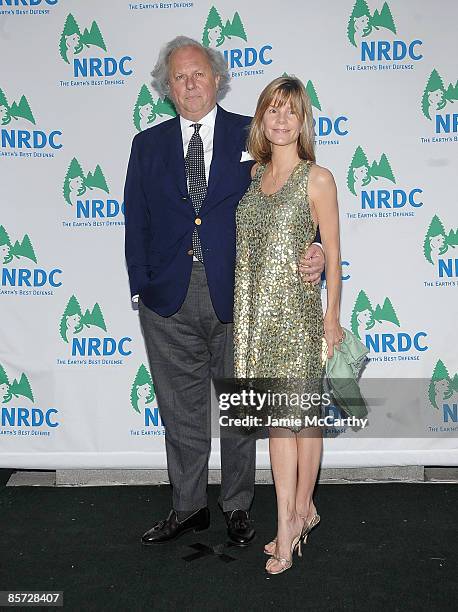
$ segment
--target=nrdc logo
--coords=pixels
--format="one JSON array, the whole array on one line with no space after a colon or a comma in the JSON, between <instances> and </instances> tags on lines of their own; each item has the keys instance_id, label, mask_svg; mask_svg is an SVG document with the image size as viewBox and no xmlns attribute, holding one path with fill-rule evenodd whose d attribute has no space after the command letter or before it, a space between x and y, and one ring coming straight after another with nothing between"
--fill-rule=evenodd
<instances>
[{"instance_id":1,"label":"nrdc logo","mask_svg":"<svg viewBox=\"0 0 458 612\"><path fill-rule=\"evenodd\" d=\"M347 185L351 193L359 199L361 211L379 210L379 213L347 213L348 218L387 218L405 216L414 216L414 211L422 206L421 195L424 191L418 187L408 190L397 188L378 188L382 178L385 184L390 183L396 184L396 180L387 155L383 152L380 158L369 163L367 156L362 147L358 146L354 154L347 173ZM377 184L377 189L370 188ZM404 211L399 210L405 207Z\"/></svg>"},{"instance_id":2,"label":"nrdc logo","mask_svg":"<svg viewBox=\"0 0 458 612\"><path fill-rule=\"evenodd\" d=\"M143 416L145 427L160 427L163 425L157 404L154 386L151 375L149 371L144 364L141 364L138 370L131 388L130 401L132 409L137 413Z\"/></svg>"},{"instance_id":3,"label":"nrdc logo","mask_svg":"<svg viewBox=\"0 0 458 612\"><path fill-rule=\"evenodd\" d=\"M0 11L0 14L7 14L24 16L27 15L45 15L50 13L49 7L53 7L58 4L59 0L0 0L0 7L21 7L14 10L4 11ZM33 8L27 9L28 5L30 7L41 7L39 8Z\"/></svg>"},{"instance_id":4,"label":"nrdc logo","mask_svg":"<svg viewBox=\"0 0 458 612\"><path fill-rule=\"evenodd\" d=\"M374 309L365 291L361 290L358 295L351 315L351 328L354 334L364 343L371 353L384 353L385 355L377 359L372 358L372 361L390 361L419 360L418 356L410 355L411 351L424 352L429 348L426 344L427 334L424 330L409 333L404 331L396 331L396 328L401 328L400 322L390 299L385 297L382 305L376 304Z\"/></svg>"},{"instance_id":5,"label":"nrdc logo","mask_svg":"<svg viewBox=\"0 0 458 612\"><path fill-rule=\"evenodd\" d=\"M316 109L320 113L318 117L314 119L315 134L319 137L317 144L339 144L338 138L346 136L349 133L347 128L348 116L340 115L333 119L323 113L322 107L313 83L310 79L306 85L306 91L310 99L312 107ZM323 137L331 137L327 140L323 139Z\"/></svg>"},{"instance_id":6,"label":"nrdc logo","mask_svg":"<svg viewBox=\"0 0 458 612\"><path fill-rule=\"evenodd\" d=\"M145 84L140 89L134 108L133 115L133 123L138 131L142 131L150 127L155 123L157 118L171 117L175 117L177 113L173 103L168 97L161 99L154 100L151 92Z\"/></svg>"},{"instance_id":7,"label":"nrdc logo","mask_svg":"<svg viewBox=\"0 0 458 612\"><path fill-rule=\"evenodd\" d=\"M347 34L349 42L360 51L360 61L365 63L385 61L390 62L400 62L404 60L420 61L423 57L421 51L422 41L418 39L407 41L393 38L397 33L395 22L388 3L384 2L380 10L376 9L372 14L366 0L356 0L347 27ZM399 69L404 66L400 64L383 65L383 68ZM374 70L378 67L368 65ZM408 66L413 69L413 64Z\"/></svg>"},{"instance_id":8,"label":"nrdc logo","mask_svg":"<svg viewBox=\"0 0 458 612\"><path fill-rule=\"evenodd\" d=\"M433 265L437 278L458 278L458 261L457 254L454 250L458 244L458 228L446 231L442 222L438 216L435 214L431 221L425 236L423 244L423 251L426 261ZM438 281L435 286L456 286L456 282ZM430 286L431 284L425 283Z\"/></svg>"},{"instance_id":9,"label":"nrdc logo","mask_svg":"<svg viewBox=\"0 0 458 612\"><path fill-rule=\"evenodd\" d=\"M93 171L85 172L78 159L74 157L68 167L63 186L63 195L66 205L72 206L72 212L77 220L72 222L63 221L64 227L100 227L124 225L124 203L109 197L110 191L101 166L97 164ZM121 218L117 221L112 220ZM85 221L91 219L92 221Z\"/></svg>"},{"instance_id":10,"label":"nrdc logo","mask_svg":"<svg viewBox=\"0 0 458 612\"><path fill-rule=\"evenodd\" d=\"M446 88L442 78L436 69L433 69L428 80L422 97L421 104L423 115L429 120L434 121L435 134L449 134L458 132L458 113L446 112L450 111L450 107L458 98L458 80L454 85L450 82ZM433 138L433 142L450 141L453 138ZM458 137L452 140L458 140Z\"/></svg>"},{"instance_id":11,"label":"nrdc logo","mask_svg":"<svg viewBox=\"0 0 458 612\"><path fill-rule=\"evenodd\" d=\"M62 270L58 268L46 269L34 266L30 262L37 265L37 259L34 248L28 234L12 242L8 233L3 224L0 228L0 255L1 275L1 288L0 293L6 295L37 296L54 295L54 289L62 286Z\"/></svg>"},{"instance_id":12,"label":"nrdc logo","mask_svg":"<svg viewBox=\"0 0 458 612\"><path fill-rule=\"evenodd\" d=\"M430 402L432 407L441 412L442 418L445 423L450 421L454 423L458 423L458 406L457 402L458 386L458 372L451 377L443 361L439 359L436 364L430 382L428 392Z\"/></svg>"},{"instance_id":13,"label":"nrdc logo","mask_svg":"<svg viewBox=\"0 0 458 612\"><path fill-rule=\"evenodd\" d=\"M59 422L56 419L58 412L55 408L49 408L45 410L34 405L34 395L27 375L23 372L15 378L10 380L2 364L0 364L0 380L1 426L19 428L15 430L13 435L26 435L30 428L37 428L41 427L54 428L59 426ZM50 435L47 433L43 432L43 435Z\"/></svg>"},{"instance_id":14,"label":"nrdc logo","mask_svg":"<svg viewBox=\"0 0 458 612\"><path fill-rule=\"evenodd\" d=\"M108 331L100 305L96 302L91 309L87 308L83 313L81 306L74 294L69 300L61 318L59 330L62 341L71 347L71 356L78 359L57 360L59 365L118 365L123 363L122 357L130 356L132 352L129 345L132 341L131 337L114 338L102 333ZM115 357L107 360L106 357Z\"/></svg>"},{"instance_id":15,"label":"nrdc logo","mask_svg":"<svg viewBox=\"0 0 458 612\"><path fill-rule=\"evenodd\" d=\"M228 19L224 25L221 17L216 8L211 6L204 28L202 38L202 44L207 47L217 48L231 46L222 50L232 77L245 76L250 76L264 73L262 66L266 66L272 63L271 53L272 47L269 43L256 47L233 47L238 42L233 39L238 39L247 42L248 39L242 21L238 12L235 12L232 19Z\"/></svg>"},{"instance_id":16,"label":"nrdc logo","mask_svg":"<svg viewBox=\"0 0 458 612\"><path fill-rule=\"evenodd\" d=\"M41 151L48 147L54 150L62 149L62 142L61 144L62 131L56 130L47 132L42 130L33 129L29 126L36 126L36 121L28 100L24 94L20 96L19 102L14 101L10 104L3 90L0 87L0 115L1 137L1 147L6 150L5 154L9 156L26 158L37 157L54 157L54 153Z\"/></svg>"},{"instance_id":17,"label":"nrdc logo","mask_svg":"<svg viewBox=\"0 0 458 612\"><path fill-rule=\"evenodd\" d=\"M73 79L80 79L76 81L60 81L61 86L78 86L82 79L92 78L92 81L86 81L90 85L121 85L125 83L124 78L131 75L133 71L131 67L132 58L129 54L121 57L114 57L107 55L107 48L101 31L97 22L93 21L89 29L85 28L82 32L74 16L70 13L66 19L60 39L59 49L62 60L66 63L71 65Z\"/></svg>"}]
</instances>

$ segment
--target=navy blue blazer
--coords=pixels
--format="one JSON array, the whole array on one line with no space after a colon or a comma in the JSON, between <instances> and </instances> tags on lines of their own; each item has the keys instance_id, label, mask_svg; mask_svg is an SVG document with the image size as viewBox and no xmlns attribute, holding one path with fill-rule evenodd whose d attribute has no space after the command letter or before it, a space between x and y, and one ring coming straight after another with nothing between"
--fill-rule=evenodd
<instances>
[{"instance_id":1,"label":"navy blue blazer","mask_svg":"<svg viewBox=\"0 0 458 612\"><path fill-rule=\"evenodd\" d=\"M199 233L210 295L216 315L223 322L231 322L233 318L233 305L235 254L235 213L237 205L249 186L252 161L241 162L241 153L245 150L250 117L230 113L218 106L214 130L213 153L206 196L199 213L202 224L195 226L196 216L187 187L179 116L137 134L133 139L124 192L125 216L125 250L131 294L138 294L146 305L161 316L170 316L179 310L187 294L193 261L192 252L192 232L196 226Z\"/></svg>"}]
</instances>

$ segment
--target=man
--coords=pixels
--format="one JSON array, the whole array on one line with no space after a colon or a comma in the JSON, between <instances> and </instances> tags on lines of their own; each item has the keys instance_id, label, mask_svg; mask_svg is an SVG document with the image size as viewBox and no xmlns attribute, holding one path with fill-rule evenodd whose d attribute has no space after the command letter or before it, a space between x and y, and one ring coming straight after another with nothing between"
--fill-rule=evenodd
<instances>
[{"instance_id":1,"label":"man","mask_svg":"<svg viewBox=\"0 0 458 612\"><path fill-rule=\"evenodd\" d=\"M232 323L235 253L235 212L237 204L249 186L252 161L245 161L246 138L250 117L229 113L216 104L217 96L226 90L229 77L223 55L181 35L164 47L152 74L159 92L172 98L178 113L177 117L139 133L133 141L125 187L126 257L132 297L139 296L139 314L165 432L168 472L173 491L173 507L166 519L158 522L142 536L143 544L150 545L170 540L188 531L208 529L207 487L208 463L211 446L210 415L211 410L210 389L211 378L233 376ZM229 539L239 545L247 545L255 535L249 512L254 492L255 464L255 439L221 437L221 489L219 501L225 515ZM307 280L318 281L324 265L320 247L311 245L309 255Z\"/></svg>"}]
</instances>

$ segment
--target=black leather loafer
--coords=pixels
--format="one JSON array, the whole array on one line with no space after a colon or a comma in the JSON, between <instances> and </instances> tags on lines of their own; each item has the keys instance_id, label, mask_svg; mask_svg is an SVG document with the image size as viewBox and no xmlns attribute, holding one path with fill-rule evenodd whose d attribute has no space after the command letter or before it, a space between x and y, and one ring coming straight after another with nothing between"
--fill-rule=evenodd
<instances>
[{"instance_id":1,"label":"black leather loafer","mask_svg":"<svg viewBox=\"0 0 458 612\"><path fill-rule=\"evenodd\" d=\"M240 546L245 546L251 542L254 538L256 533L252 521L249 516L249 512L244 510L235 510L224 513L227 524L227 533L230 540L234 543Z\"/></svg>"},{"instance_id":2,"label":"black leather loafer","mask_svg":"<svg viewBox=\"0 0 458 612\"><path fill-rule=\"evenodd\" d=\"M192 530L196 532L205 530L209 527L210 521L210 516L208 506L197 511L182 521L178 521L176 512L173 508L166 519L158 522L142 536L141 541L143 545L152 545L166 542L174 539L182 535L187 532Z\"/></svg>"}]
</instances>

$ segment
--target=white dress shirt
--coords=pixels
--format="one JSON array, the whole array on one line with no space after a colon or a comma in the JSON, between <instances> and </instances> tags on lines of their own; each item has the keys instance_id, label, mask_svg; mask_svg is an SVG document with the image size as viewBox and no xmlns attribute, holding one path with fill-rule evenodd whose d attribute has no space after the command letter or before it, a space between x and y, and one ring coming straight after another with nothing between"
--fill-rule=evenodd
<instances>
[{"instance_id":1,"label":"white dress shirt","mask_svg":"<svg viewBox=\"0 0 458 612\"><path fill-rule=\"evenodd\" d=\"M213 143L215 122L217 111L216 105L208 114L198 121L193 121L180 116L180 124L182 136L183 148L183 155L186 157L188 146L191 138L194 133L194 128L190 126L196 123L202 124L199 133L203 142L204 152L204 157L206 180L208 186L209 175L213 152Z\"/></svg>"}]
</instances>

